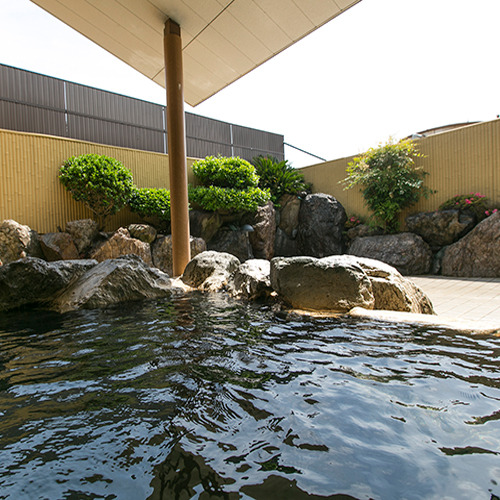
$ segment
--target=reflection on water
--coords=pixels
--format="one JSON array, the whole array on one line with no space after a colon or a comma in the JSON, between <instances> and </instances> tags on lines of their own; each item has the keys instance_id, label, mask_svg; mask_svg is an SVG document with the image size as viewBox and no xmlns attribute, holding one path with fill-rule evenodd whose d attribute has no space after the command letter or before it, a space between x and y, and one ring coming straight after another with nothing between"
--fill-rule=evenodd
<instances>
[{"instance_id":1,"label":"reflection on water","mask_svg":"<svg viewBox=\"0 0 500 500\"><path fill-rule=\"evenodd\" d=\"M194 295L163 303L134 304L115 308L58 315L40 311L5 313L0 318L0 499L117 499L316 499L325 498L348 499L487 499L500 495L500 395L499 368L500 338L474 338L441 330L339 319L280 319L265 307L236 302L222 295Z\"/></svg>"}]
</instances>

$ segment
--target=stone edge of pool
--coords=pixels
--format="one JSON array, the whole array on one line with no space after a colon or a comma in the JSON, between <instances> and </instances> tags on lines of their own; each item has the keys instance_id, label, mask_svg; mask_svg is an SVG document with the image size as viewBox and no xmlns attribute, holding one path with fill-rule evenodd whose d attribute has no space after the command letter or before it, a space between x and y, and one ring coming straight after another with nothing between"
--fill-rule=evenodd
<instances>
[{"instance_id":1,"label":"stone edge of pool","mask_svg":"<svg viewBox=\"0 0 500 500\"><path fill-rule=\"evenodd\" d=\"M434 315L418 314L406 312L383 310L368 310L361 307L356 307L349 311L348 315L352 317L364 318L384 321L411 324L440 327L445 328L461 333L470 333L480 335L491 335L500 336L500 324L488 321L481 321L459 320L443 316Z\"/></svg>"}]
</instances>

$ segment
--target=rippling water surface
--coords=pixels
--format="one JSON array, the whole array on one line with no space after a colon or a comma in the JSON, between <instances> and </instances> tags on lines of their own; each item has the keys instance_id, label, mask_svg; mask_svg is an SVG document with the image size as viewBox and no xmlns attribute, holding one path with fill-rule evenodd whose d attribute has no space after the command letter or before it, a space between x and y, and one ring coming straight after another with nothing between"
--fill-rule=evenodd
<instances>
[{"instance_id":1,"label":"rippling water surface","mask_svg":"<svg viewBox=\"0 0 500 500\"><path fill-rule=\"evenodd\" d=\"M37 311L0 315L0 498L5 499L210 499L350 499L494 499L500 495L500 338L481 338L409 326L338 319L284 319L264 307L236 302L222 295L193 295L165 303L134 304L112 309L60 315Z\"/></svg>"}]
</instances>

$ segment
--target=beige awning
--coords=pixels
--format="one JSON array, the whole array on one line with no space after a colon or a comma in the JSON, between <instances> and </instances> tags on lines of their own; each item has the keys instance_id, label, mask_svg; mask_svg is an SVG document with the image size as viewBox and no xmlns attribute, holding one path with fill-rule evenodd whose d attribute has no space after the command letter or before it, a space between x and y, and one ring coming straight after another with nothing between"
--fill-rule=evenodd
<instances>
[{"instance_id":1,"label":"beige awning","mask_svg":"<svg viewBox=\"0 0 500 500\"><path fill-rule=\"evenodd\" d=\"M160 85L165 87L163 43L163 30L166 19L170 18L181 26L184 65L185 99L188 104L195 106L354 5L361 0L31 0L36 4Z\"/></svg>"}]
</instances>

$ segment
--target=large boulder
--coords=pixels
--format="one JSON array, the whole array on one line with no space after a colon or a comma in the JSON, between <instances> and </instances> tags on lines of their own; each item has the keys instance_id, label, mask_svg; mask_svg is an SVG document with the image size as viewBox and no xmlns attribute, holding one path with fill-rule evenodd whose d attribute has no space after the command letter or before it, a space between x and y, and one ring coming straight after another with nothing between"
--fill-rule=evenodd
<instances>
[{"instance_id":1,"label":"large boulder","mask_svg":"<svg viewBox=\"0 0 500 500\"><path fill-rule=\"evenodd\" d=\"M213 212L201 210L191 210L189 214L190 222L190 232L194 237L199 237L208 242L216 235L223 223L223 219L217 212Z\"/></svg>"},{"instance_id":2,"label":"large boulder","mask_svg":"<svg viewBox=\"0 0 500 500\"><path fill-rule=\"evenodd\" d=\"M404 277L393 267L382 262L371 259L358 257L351 257L360 265L367 275L371 283L375 302L374 309L400 311L422 314L433 314L434 312L432 304L430 300L420 288L411 280Z\"/></svg>"},{"instance_id":3,"label":"large boulder","mask_svg":"<svg viewBox=\"0 0 500 500\"><path fill-rule=\"evenodd\" d=\"M449 245L453 243L459 239L473 228L475 224L475 218L473 214L457 210L441 210L443 211L425 212L421 212L410 216L406 218L406 223L409 231L422 237L432 248L436 248Z\"/></svg>"},{"instance_id":4,"label":"large boulder","mask_svg":"<svg viewBox=\"0 0 500 500\"><path fill-rule=\"evenodd\" d=\"M258 259L266 259L270 260L274 255L275 249L276 217L273 203L270 201L265 205L259 206L252 218L250 222L254 230L255 231L249 233L249 238L252 248L254 256Z\"/></svg>"},{"instance_id":5,"label":"large boulder","mask_svg":"<svg viewBox=\"0 0 500 500\"><path fill-rule=\"evenodd\" d=\"M271 286L283 299L295 308L344 312L358 306L367 309L377 309L402 311L425 314L433 314L432 304L426 295L412 282L404 277L394 268L382 262L350 255L341 255L317 259L310 257L276 258L271 261Z\"/></svg>"},{"instance_id":6,"label":"large boulder","mask_svg":"<svg viewBox=\"0 0 500 500\"><path fill-rule=\"evenodd\" d=\"M270 281L270 261L263 259L251 259L241 264L234 273L229 287L232 294L237 297L253 300L268 297L272 292Z\"/></svg>"},{"instance_id":7,"label":"large boulder","mask_svg":"<svg viewBox=\"0 0 500 500\"><path fill-rule=\"evenodd\" d=\"M48 262L38 258L28 257L10 263L0 267L0 310L6 310L29 304L42 304L51 300L73 281L77 279L90 269L97 265L97 260L81 260Z\"/></svg>"},{"instance_id":8,"label":"large boulder","mask_svg":"<svg viewBox=\"0 0 500 500\"><path fill-rule=\"evenodd\" d=\"M339 312L346 312L355 307L359 306L368 309L373 309L375 302L370 281L361 266L347 256L341 256L326 257L319 259L312 257L277 257L272 259L270 273L271 285L278 295L293 307L301 309L324 310Z\"/></svg>"},{"instance_id":9,"label":"large boulder","mask_svg":"<svg viewBox=\"0 0 500 500\"><path fill-rule=\"evenodd\" d=\"M279 227L278 227L276 231L275 238L275 256L295 256L299 255L298 242L296 238L293 238L287 235L287 233Z\"/></svg>"},{"instance_id":10,"label":"large boulder","mask_svg":"<svg viewBox=\"0 0 500 500\"><path fill-rule=\"evenodd\" d=\"M218 291L224 289L228 284L234 272L238 269L240 262L237 257L228 253L212 251L205 251L194 257L187 265L182 276L182 281L193 288L198 288L204 291Z\"/></svg>"},{"instance_id":11,"label":"large boulder","mask_svg":"<svg viewBox=\"0 0 500 500\"><path fill-rule=\"evenodd\" d=\"M38 257L43 258L43 253L40 246L38 234L28 226L20 224L13 220L3 220L0 224L0 261L4 264L26 257Z\"/></svg>"},{"instance_id":12,"label":"large boulder","mask_svg":"<svg viewBox=\"0 0 500 500\"><path fill-rule=\"evenodd\" d=\"M122 302L161 298L170 296L177 289L173 287L168 275L155 268L151 268L144 263L141 258L135 255L128 255L99 263L66 288L51 304L52 308L61 312L84 308L99 308Z\"/></svg>"},{"instance_id":13,"label":"large boulder","mask_svg":"<svg viewBox=\"0 0 500 500\"><path fill-rule=\"evenodd\" d=\"M57 232L55 233L47 233L40 236L40 244L44 255L47 261L68 260L79 259L79 253L70 234L63 232Z\"/></svg>"},{"instance_id":14,"label":"large boulder","mask_svg":"<svg viewBox=\"0 0 500 500\"><path fill-rule=\"evenodd\" d=\"M112 235L110 239L105 242L94 251L90 257L100 262L110 259L114 259L122 256L134 254L138 256L149 266L153 265L150 245L135 238L132 238L128 230L124 228L120 228Z\"/></svg>"},{"instance_id":15,"label":"large boulder","mask_svg":"<svg viewBox=\"0 0 500 500\"><path fill-rule=\"evenodd\" d=\"M161 236L152 244L152 251L153 265L171 276L173 275L172 237L170 234L166 236ZM190 244L191 258L206 250L206 242L201 238L191 237L190 238Z\"/></svg>"},{"instance_id":16,"label":"large boulder","mask_svg":"<svg viewBox=\"0 0 500 500\"><path fill-rule=\"evenodd\" d=\"M90 249L97 238L99 233L97 223L91 219L83 219L79 220L71 221L66 224L66 232L71 236L79 254L86 254Z\"/></svg>"},{"instance_id":17,"label":"large boulder","mask_svg":"<svg viewBox=\"0 0 500 500\"><path fill-rule=\"evenodd\" d=\"M342 205L332 196L326 194L318 193L309 195L302 201L299 213L299 222L297 239L300 254L319 258L330 255L342 254L344 249L343 238L343 231L346 220L346 214Z\"/></svg>"},{"instance_id":18,"label":"large boulder","mask_svg":"<svg viewBox=\"0 0 500 500\"><path fill-rule=\"evenodd\" d=\"M139 240L145 243L150 244L154 242L156 238L157 234L157 230L152 226L148 224L130 224L127 228L131 237Z\"/></svg>"},{"instance_id":19,"label":"large boulder","mask_svg":"<svg viewBox=\"0 0 500 500\"><path fill-rule=\"evenodd\" d=\"M356 238L352 243L349 249L349 253L356 256L378 260L386 263L394 267L403 275L416 275L429 273L432 262L432 252L430 248L423 240L420 236L412 233L400 233L398 234L362 237Z\"/></svg>"},{"instance_id":20,"label":"large boulder","mask_svg":"<svg viewBox=\"0 0 500 500\"><path fill-rule=\"evenodd\" d=\"M248 232L240 229L234 230L227 228L222 228L207 244L207 248L210 250L223 253L229 253L237 257L242 262L254 258Z\"/></svg>"},{"instance_id":21,"label":"large boulder","mask_svg":"<svg viewBox=\"0 0 500 500\"><path fill-rule=\"evenodd\" d=\"M442 274L446 276L469 277L500 277L500 211L485 219L480 223L469 233L457 242L449 246L445 249L442 261Z\"/></svg>"}]
</instances>

